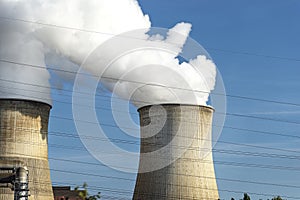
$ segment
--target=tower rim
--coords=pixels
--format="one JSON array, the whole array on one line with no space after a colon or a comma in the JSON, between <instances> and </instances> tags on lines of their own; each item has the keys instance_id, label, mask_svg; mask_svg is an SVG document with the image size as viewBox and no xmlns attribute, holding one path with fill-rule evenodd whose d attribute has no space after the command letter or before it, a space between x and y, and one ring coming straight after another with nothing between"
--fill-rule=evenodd
<instances>
[{"instance_id":1,"label":"tower rim","mask_svg":"<svg viewBox=\"0 0 300 200\"><path fill-rule=\"evenodd\" d=\"M43 104L50 107L50 109L52 109L52 105L48 103L46 103L42 101L28 99L14 98L0 98L0 101L9 101L24 102L29 102Z\"/></svg>"},{"instance_id":2,"label":"tower rim","mask_svg":"<svg viewBox=\"0 0 300 200\"><path fill-rule=\"evenodd\" d=\"M160 104L151 104L143 106L137 109L138 112L140 112L140 110L145 109L149 107L156 106L175 106L194 107L204 108L212 110L213 112L215 111L214 107L213 107L209 105L199 105L195 104L181 103L164 103Z\"/></svg>"}]
</instances>

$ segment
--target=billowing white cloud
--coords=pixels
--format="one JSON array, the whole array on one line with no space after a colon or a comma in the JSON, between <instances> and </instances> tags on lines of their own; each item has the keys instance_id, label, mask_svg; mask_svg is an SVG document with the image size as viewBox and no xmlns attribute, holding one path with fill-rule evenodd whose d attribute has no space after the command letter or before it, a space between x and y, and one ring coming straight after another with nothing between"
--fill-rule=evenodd
<instances>
[{"instance_id":1,"label":"billowing white cloud","mask_svg":"<svg viewBox=\"0 0 300 200\"><path fill-rule=\"evenodd\" d=\"M88 69L91 73L105 70L104 76L113 79L102 79L105 86L120 96L131 100L138 107L148 104L171 103L206 104L210 91L214 88L216 72L216 68L213 62L202 55L188 61L180 63L176 57L181 53L191 29L191 23L179 23L169 30L165 37L159 34L150 36L146 34L146 30L150 29L151 23L148 15L144 15L136 0L74 0L70 1L56 0L0 0L0 14L8 18L22 19L39 23L27 23L19 21L0 20L0 59L41 66L45 68L37 68L26 66L22 66L0 62L0 98L17 98L37 100L50 103L49 80L50 76L46 66L50 66L69 71L75 71L96 48L115 36L136 29L145 29L142 33L138 31L136 35L129 35L140 39L133 46L147 47L147 46L166 47L172 51L164 51L164 48L140 49L122 56L109 66L101 65L101 61L97 60L92 61ZM112 44L100 58L105 59L113 54L114 49L119 48L123 45L132 45L123 40L123 44ZM59 72L58 75L68 81L74 78L68 73Z\"/></svg>"}]
</instances>

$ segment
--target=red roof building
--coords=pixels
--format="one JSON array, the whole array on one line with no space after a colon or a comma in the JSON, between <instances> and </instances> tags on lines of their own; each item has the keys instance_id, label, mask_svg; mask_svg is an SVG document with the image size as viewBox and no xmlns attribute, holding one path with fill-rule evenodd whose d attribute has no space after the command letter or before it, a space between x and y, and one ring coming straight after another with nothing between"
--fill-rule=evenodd
<instances>
[{"instance_id":1,"label":"red roof building","mask_svg":"<svg viewBox=\"0 0 300 200\"><path fill-rule=\"evenodd\" d=\"M54 186L53 189L54 196L54 200L82 200L82 198L78 195L80 191L81 190L71 190L71 187L69 186Z\"/></svg>"}]
</instances>

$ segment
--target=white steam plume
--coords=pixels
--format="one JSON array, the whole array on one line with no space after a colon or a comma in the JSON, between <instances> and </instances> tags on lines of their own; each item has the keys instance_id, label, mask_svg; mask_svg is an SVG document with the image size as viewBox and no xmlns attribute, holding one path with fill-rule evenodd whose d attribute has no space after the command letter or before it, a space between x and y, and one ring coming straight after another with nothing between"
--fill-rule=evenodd
<instances>
[{"instance_id":1,"label":"white steam plume","mask_svg":"<svg viewBox=\"0 0 300 200\"><path fill-rule=\"evenodd\" d=\"M0 17L39 22L33 23L0 19L0 59L41 66L45 68L37 68L0 62L0 98L16 98L36 100L51 103L50 99L49 82L50 77L46 66L55 67L69 71L76 71L90 53L97 47L114 36L125 32L137 29L149 29L151 25L148 15L144 15L136 0L74 0L70 1L62 0L0 0ZM131 100L138 108L147 104L171 103L206 104L210 91L214 88L216 72L214 63L202 55L186 62L180 63L176 56L180 54L191 29L191 25L187 23L180 23L168 31L166 38L160 35L149 36L145 32L134 36L142 40L136 41L141 47L153 42L165 46L171 46L172 53L156 50L141 50L133 52L122 57L112 64L108 69L101 65L101 60L95 60L93 65L88 66L91 72L104 71L103 75L112 79L103 79L103 83L106 87L120 96ZM114 48L119 48L119 46L111 46L102 58L111 56ZM58 74L66 80L72 80L74 77L64 72ZM191 94L190 89L203 92L201 93ZM136 84L139 83L156 83L153 85ZM119 82L118 80L131 80L135 82L123 81Z\"/></svg>"}]
</instances>

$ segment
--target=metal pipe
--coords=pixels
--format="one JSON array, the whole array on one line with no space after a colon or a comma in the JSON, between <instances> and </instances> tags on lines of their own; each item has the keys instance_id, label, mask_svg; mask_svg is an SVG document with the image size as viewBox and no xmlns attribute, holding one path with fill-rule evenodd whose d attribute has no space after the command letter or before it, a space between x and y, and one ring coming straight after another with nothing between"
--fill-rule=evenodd
<instances>
[{"instance_id":1,"label":"metal pipe","mask_svg":"<svg viewBox=\"0 0 300 200\"><path fill-rule=\"evenodd\" d=\"M20 167L16 169L14 185L14 200L28 200L29 195L30 197L29 190L29 186L28 188L29 182L28 176L29 172L28 169L24 167Z\"/></svg>"}]
</instances>

